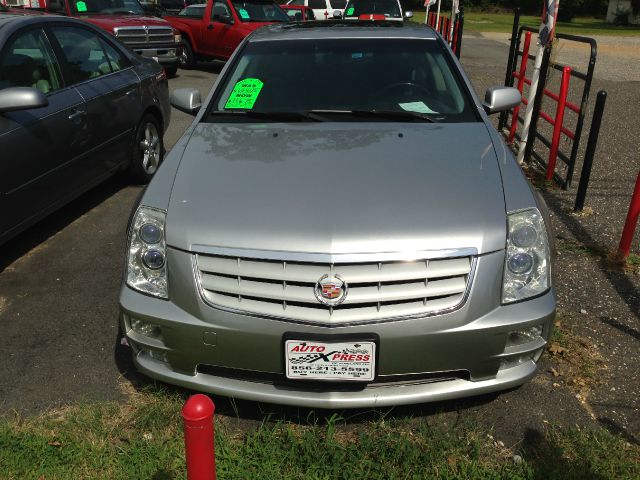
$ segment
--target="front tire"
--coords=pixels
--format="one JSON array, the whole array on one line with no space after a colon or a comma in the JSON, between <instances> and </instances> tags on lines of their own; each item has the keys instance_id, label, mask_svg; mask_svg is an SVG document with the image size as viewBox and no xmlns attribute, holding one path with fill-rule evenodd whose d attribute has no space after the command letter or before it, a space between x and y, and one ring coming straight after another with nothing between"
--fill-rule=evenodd
<instances>
[{"instance_id":1,"label":"front tire","mask_svg":"<svg viewBox=\"0 0 640 480\"><path fill-rule=\"evenodd\" d=\"M191 69L195 67L196 61L194 53L189 41L186 39L184 39L182 53L180 57L180 67L184 69Z\"/></svg>"},{"instance_id":2,"label":"front tire","mask_svg":"<svg viewBox=\"0 0 640 480\"><path fill-rule=\"evenodd\" d=\"M132 158L130 166L130 172L132 180L138 183L145 184L149 182L159 166L164 156L163 131L159 122L156 117L150 114L146 114L142 119L138 126L132 152Z\"/></svg>"}]
</instances>

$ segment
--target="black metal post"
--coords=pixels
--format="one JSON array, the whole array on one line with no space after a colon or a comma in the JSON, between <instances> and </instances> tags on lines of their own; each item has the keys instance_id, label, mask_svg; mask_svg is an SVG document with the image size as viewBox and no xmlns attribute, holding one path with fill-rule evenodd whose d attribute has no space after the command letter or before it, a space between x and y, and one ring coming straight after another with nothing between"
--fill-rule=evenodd
<instances>
[{"instance_id":1,"label":"black metal post","mask_svg":"<svg viewBox=\"0 0 640 480\"><path fill-rule=\"evenodd\" d=\"M516 48L518 37L518 33L520 14L520 8L516 7L514 11L514 19L511 36L504 85L507 86L513 86L513 78L512 73L514 69L514 63L517 63L517 53ZM498 131L501 131L507 119L507 112L501 112L498 124Z\"/></svg>"},{"instance_id":2,"label":"black metal post","mask_svg":"<svg viewBox=\"0 0 640 480\"><path fill-rule=\"evenodd\" d=\"M607 92L602 90L597 93L596 103L595 106L590 130L581 175L574 208L575 213L583 210L587 190L594 157L600 130L602 118L607 97Z\"/></svg>"},{"instance_id":3,"label":"black metal post","mask_svg":"<svg viewBox=\"0 0 640 480\"><path fill-rule=\"evenodd\" d=\"M547 73L549 65L551 53L551 46L548 46L544 49L538 83L538 89L535 96L531 119L524 155L524 161L529 161L537 135L537 124L544 94L544 90L546 86Z\"/></svg>"},{"instance_id":4,"label":"black metal post","mask_svg":"<svg viewBox=\"0 0 640 480\"><path fill-rule=\"evenodd\" d=\"M573 144L566 179L562 187L565 191L569 188L571 184L581 137L584 119L594 72L597 54L597 44L595 39L582 37L590 43L591 50L590 55L590 59L585 81L579 114L575 130ZM562 35L558 34L557 38L565 38L570 40L573 38L581 38L576 36Z\"/></svg>"},{"instance_id":5,"label":"black metal post","mask_svg":"<svg viewBox=\"0 0 640 480\"><path fill-rule=\"evenodd\" d=\"M456 55L459 60L461 56L462 37L463 33L464 19L464 13L462 5L462 2L460 2L459 9L458 20L459 24L458 29L458 35L456 41Z\"/></svg>"}]
</instances>

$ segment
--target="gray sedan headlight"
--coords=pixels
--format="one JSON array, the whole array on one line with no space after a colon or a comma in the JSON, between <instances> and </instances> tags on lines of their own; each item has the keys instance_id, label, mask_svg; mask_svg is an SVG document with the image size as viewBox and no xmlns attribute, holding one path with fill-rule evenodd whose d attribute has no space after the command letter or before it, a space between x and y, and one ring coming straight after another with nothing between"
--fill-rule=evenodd
<instances>
[{"instance_id":1,"label":"gray sedan headlight","mask_svg":"<svg viewBox=\"0 0 640 480\"><path fill-rule=\"evenodd\" d=\"M503 280L502 303L511 303L542 294L550 288L550 255L548 239L543 217L537 208L532 208L508 214L508 235Z\"/></svg>"},{"instance_id":2,"label":"gray sedan headlight","mask_svg":"<svg viewBox=\"0 0 640 480\"><path fill-rule=\"evenodd\" d=\"M166 212L141 205L137 210L131 225L129 233L127 272L127 285L136 290L160 298L168 298L166 259L165 226Z\"/></svg>"}]
</instances>

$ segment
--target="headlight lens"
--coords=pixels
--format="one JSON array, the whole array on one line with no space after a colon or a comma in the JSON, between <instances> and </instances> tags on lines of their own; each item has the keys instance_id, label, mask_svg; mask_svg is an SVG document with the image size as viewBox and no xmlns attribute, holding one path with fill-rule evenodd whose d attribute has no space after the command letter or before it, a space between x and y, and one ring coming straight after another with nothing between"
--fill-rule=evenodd
<instances>
[{"instance_id":1,"label":"headlight lens","mask_svg":"<svg viewBox=\"0 0 640 480\"><path fill-rule=\"evenodd\" d=\"M508 230L507 247L503 280L502 303L508 303L519 301L545 292L550 286L550 256L548 240L543 218L538 209L534 208L508 214Z\"/></svg>"},{"instance_id":2,"label":"headlight lens","mask_svg":"<svg viewBox=\"0 0 640 480\"><path fill-rule=\"evenodd\" d=\"M148 207L140 206L137 211L133 220L129 234L129 245L127 271L127 285L136 290L161 298L168 298L166 262L166 245L164 233L166 215L164 211Z\"/></svg>"},{"instance_id":3,"label":"headlight lens","mask_svg":"<svg viewBox=\"0 0 640 480\"><path fill-rule=\"evenodd\" d=\"M177 43L181 43L182 41L181 34L179 33L174 33L174 42Z\"/></svg>"}]
</instances>

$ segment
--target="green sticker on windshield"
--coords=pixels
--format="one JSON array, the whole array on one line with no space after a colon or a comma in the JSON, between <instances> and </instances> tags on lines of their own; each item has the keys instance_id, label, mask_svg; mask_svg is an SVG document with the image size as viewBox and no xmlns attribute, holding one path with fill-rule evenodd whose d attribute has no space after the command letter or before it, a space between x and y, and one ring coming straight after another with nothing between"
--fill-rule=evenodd
<instances>
[{"instance_id":1,"label":"green sticker on windshield","mask_svg":"<svg viewBox=\"0 0 640 480\"><path fill-rule=\"evenodd\" d=\"M87 7L85 2L81 1L77 1L79 2L76 2L76 8L78 12L85 12L87 11Z\"/></svg>"},{"instance_id":2,"label":"green sticker on windshield","mask_svg":"<svg viewBox=\"0 0 640 480\"><path fill-rule=\"evenodd\" d=\"M354 7L349 7L351 8L347 9L346 15L349 16L353 15L354 11Z\"/></svg>"},{"instance_id":3,"label":"green sticker on windshield","mask_svg":"<svg viewBox=\"0 0 640 480\"><path fill-rule=\"evenodd\" d=\"M247 78L236 83L225 105L224 109L252 109L264 84L261 80L254 78Z\"/></svg>"},{"instance_id":4,"label":"green sticker on windshield","mask_svg":"<svg viewBox=\"0 0 640 480\"><path fill-rule=\"evenodd\" d=\"M241 18L244 19L250 19L250 15L248 13L245 9L239 9L238 11Z\"/></svg>"}]
</instances>

